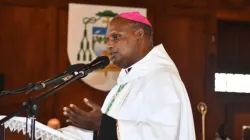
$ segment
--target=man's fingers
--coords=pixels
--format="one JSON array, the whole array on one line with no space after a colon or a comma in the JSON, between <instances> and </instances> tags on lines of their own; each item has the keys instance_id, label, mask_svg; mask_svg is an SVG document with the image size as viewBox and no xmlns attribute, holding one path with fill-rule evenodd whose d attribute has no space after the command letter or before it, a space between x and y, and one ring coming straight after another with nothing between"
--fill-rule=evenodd
<instances>
[{"instance_id":1,"label":"man's fingers","mask_svg":"<svg viewBox=\"0 0 250 140\"><path fill-rule=\"evenodd\" d=\"M69 119L67 119L66 122L71 124L72 125L80 128L81 127L79 123L76 123L76 122Z\"/></svg>"},{"instance_id":2,"label":"man's fingers","mask_svg":"<svg viewBox=\"0 0 250 140\"><path fill-rule=\"evenodd\" d=\"M66 122L79 125L80 127L81 124L79 123L83 120L81 120L82 118L77 114L73 114L69 113L70 111L66 112L64 112L64 116L65 114L68 118L66 121Z\"/></svg>"},{"instance_id":3,"label":"man's fingers","mask_svg":"<svg viewBox=\"0 0 250 140\"><path fill-rule=\"evenodd\" d=\"M85 117L89 116L88 112L85 111L77 107L76 105L70 104L70 108L75 112L83 117L84 117L87 116Z\"/></svg>"},{"instance_id":4,"label":"man's fingers","mask_svg":"<svg viewBox=\"0 0 250 140\"><path fill-rule=\"evenodd\" d=\"M91 125L92 127L92 123L90 122L82 123L78 123L80 122L71 118L70 118L66 120L66 122L71 124L72 125L77 127L82 128L89 130L92 130L89 128L92 128Z\"/></svg>"},{"instance_id":5,"label":"man's fingers","mask_svg":"<svg viewBox=\"0 0 250 140\"><path fill-rule=\"evenodd\" d=\"M76 112L70 108L64 107L63 110L64 110L63 114L66 116L76 119L81 119L79 117L80 115Z\"/></svg>"},{"instance_id":6,"label":"man's fingers","mask_svg":"<svg viewBox=\"0 0 250 140\"><path fill-rule=\"evenodd\" d=\"M82 110L75 105L71 104L70 107L64 107L63 109L63 113L67 118L67 122L70 123L75 126L78 127L91 130L94 129L96 129L100 126L97 126L96 121L99 122L99 119L101 119L100 115L101 115L100 107L94 103L90 102L87 100L86 104L93 107L93 111L87 112L83 110Z\"/></svg>"},{"instance_id":7,"label":"man's fingers","mask_svg":"<svg viewBox=\"0 0 250 140\"><path fill-rule=\"evenodd\" d=\"M89 113L82 110L75 105L72 104L71 103L70 108L65 107L63 108L64 112L63 114L68 117L73 119L77 121L86 121L92 118L88 118L90 117Z\"/></svg>"},{"instance_id":8,"label":"man's fingers","mask_svg":"<svg viewBox=\"0 0 250 140\"><path fill-rule=\"evenodd\" d=\"M90 107L94 110L99 110L101 107L97 104L91 101L86 98L84 98L84 102Z\"/></svg>"}]
</instances>

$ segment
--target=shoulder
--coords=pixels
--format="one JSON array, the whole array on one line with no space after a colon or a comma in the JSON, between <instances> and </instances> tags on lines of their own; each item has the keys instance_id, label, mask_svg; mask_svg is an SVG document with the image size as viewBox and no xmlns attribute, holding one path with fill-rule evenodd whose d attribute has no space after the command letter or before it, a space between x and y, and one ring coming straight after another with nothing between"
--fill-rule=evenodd
<instances>
[{"instance_id":1,"label":"shoulder","mask_svg":"<svg viewBox=\"0 0 250 140\"><path fill-rule=\"evenodd\" d=\"M154 71L150 73L142 79L144 84L144 86L143 91L147 94L149 98L157 100L163 100L167 102L178 102L180 101L180 97L185 91L186 93L185 87L178 73L179 72L176 72L166 68L167 69L161 69Z\"/></svg>"},{"instance_id":2,"label":"shoulder","mask_svg":"<svg viewBox=\"0 0 250 140\"><path fill-rule=\"evenodd\" d=\"M163 68L150 72L145 78L146 81L147 79L147 84L149 85L153 85L159 88L177 88L184 87L184 85L180 76L178 72L168 68Z\"/></svg>"}]
</instances>

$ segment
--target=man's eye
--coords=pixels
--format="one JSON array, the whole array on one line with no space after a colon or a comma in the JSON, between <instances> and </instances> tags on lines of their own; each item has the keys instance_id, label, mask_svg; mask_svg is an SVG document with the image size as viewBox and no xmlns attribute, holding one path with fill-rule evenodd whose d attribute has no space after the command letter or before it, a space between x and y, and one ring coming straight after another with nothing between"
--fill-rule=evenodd
<instances>
[{"instance_id":1,"label":"man's eye","mask_svg":"<svg viewBox=\"0 0 250 140\"><path fill-rule=\"evenodd\" d=\"M116 34L115 34L111 37L115 40L116 40L120 38L120 36Z\"/></svg>"}]
</instances>

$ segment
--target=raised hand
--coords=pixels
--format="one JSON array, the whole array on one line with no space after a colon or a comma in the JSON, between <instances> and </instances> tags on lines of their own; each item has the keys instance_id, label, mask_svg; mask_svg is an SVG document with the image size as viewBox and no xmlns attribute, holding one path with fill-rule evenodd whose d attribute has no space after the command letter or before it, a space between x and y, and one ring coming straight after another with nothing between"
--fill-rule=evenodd
<instances>
[{"instance_id":1,"label":"raised hand","mask_svg":"<svg viewBox=\"0 0 250 140\"><path fill-rule=\"evenodd\" d=\"M77 107L76 105L72 104L71 103L69 107L64 107L63 110L64 110L63 114L67 117L68 117L67 122L72 124L74 126L85 129L90 130L98 130L100 126L102 116L101 107L95 103L85 98L84 101L88 106L92 108L92 110L88 112L85 111Z\"/></svg>"}]
</instances>

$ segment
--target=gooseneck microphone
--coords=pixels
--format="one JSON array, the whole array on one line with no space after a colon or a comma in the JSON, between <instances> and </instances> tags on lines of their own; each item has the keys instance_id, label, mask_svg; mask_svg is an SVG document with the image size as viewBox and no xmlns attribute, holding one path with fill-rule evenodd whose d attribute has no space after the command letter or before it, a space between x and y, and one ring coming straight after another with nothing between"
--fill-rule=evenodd
<instances>
[{"instance_id":1,"label":"gooseneck microphone","mask_svg":"<svg viewBox=\"0 0 250 140\"><path fill-rule=\"evenodd\" d=\"M3 96L9 94L16 94L26 90L27 92L26 94L34 90L39 90L45 88L49 86L55 86L67 81L78 74L81 74L80 78L82 78L86 76L93 71L105 68L110 62L109 58L105 56L100 56L98 57L90 63L88 64L83 64L81 63L72 65L67 68L65 72L61 73L50 79L43 81L44 82L32 83L28 84L28 86L23 86L23 87L12 90L6 90L1 92L0 95L1 96Z\"/></svg>"},{"instance_id":2,"label":"gooseneck microphone","mask_svg":"<svg viewBox=\"0 0 250 140\"><path fill-rule=\"evenodd\" d=\"M32 88L35 90L39 90L43 88L45 88L49 86L54 86L62 83L63 82L67 81L69 79L73 76L78 74L79 73L83 73L83 77L87 76L91 72L96 70L105 68L110 62L109 58L105 56L102 56L98 57L89 64L76 64L72 65L67 68L66 72L60 74L52 78L40 83L38 83Z\"/></svg>"}]
</instances>

